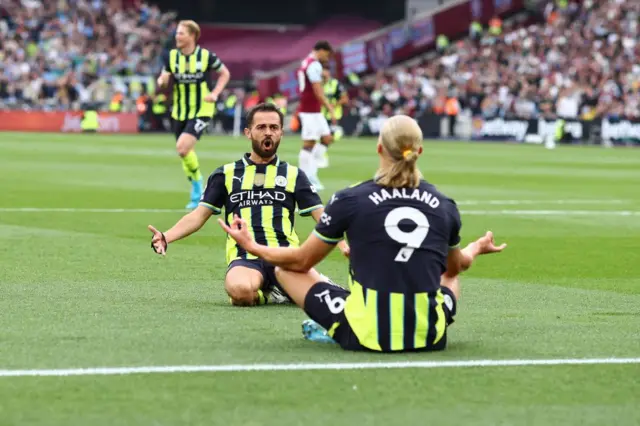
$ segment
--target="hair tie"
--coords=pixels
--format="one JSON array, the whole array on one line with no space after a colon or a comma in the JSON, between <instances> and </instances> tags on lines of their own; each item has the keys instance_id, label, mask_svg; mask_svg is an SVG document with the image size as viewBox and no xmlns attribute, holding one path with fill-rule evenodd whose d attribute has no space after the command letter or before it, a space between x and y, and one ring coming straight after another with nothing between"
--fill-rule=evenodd
<instances>
[{"instance_id":1,"label":"hair tie","mask_svg":"<svg viewBox=\"0 0 640 426\"><path fill-rule=\"evenodd\" d=\"M402 151L402 155L404 159L407 159L409 156L413 151L413 150L409 148L410 149L404 149L406 150Z\"/></svg>"}]
</instances>

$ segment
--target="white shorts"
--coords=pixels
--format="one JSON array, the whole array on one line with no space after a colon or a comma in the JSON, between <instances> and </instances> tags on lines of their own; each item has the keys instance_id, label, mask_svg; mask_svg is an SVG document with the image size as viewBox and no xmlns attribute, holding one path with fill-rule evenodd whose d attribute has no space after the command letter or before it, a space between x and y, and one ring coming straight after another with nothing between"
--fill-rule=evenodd
<instances>
[{"instance_id":1,"label":"white shorts","mask_svg":"<svg viewBox=\"0 0 640 426\"><path fill-rule=\"evenodd\" d=\"M332 135L326 118L320 113L306 113L300 112L299 114L302 129L301 134L303 141L317 141L322 137Z\"/></svg>"}]
</instances>

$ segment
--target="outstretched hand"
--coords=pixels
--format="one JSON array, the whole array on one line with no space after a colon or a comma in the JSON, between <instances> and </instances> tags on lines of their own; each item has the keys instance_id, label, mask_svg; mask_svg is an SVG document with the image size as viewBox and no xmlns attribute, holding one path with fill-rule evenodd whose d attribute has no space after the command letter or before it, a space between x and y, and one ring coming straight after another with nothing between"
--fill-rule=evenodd
<instances>
[{"instance_id":1,"label":"outstretched hand","mask_svg":"<svg viewBox=\"0 0 640 426\"><path fill-rule=\"evenodd\" d=\"M507 246L506 242L500 245L496 247L493 234L490 230L485 235L477 240L476 241L476 246L479 254L486 254L497 253L503 251Z\"/></svg>"},{"instance_id":2,"label":"outstretched hand","mask_svg":"<svg viewBox=\"0 0 640 426\"><path fill-rule=\"evenodd\" d=\"M243 248L244 248L246 251L253 241L253 238L249 232L247 222L235 214L233 219L228 226L222 219L218 219L218 222L224 231L228 234Z\"/></svg>"},{"instance_id":3,"label":"outstretched hand","mask_svg":"<svg viewBox=\"0 0 640 426\"><path fill-rule=\"evenodd\" d=\"M152 249L158 254L162 255L166 255L168 244L164 235L164 234L151 225L148 225L148 228L151 232L153 234L151 244Z\"/></svg>"}]
</instances>

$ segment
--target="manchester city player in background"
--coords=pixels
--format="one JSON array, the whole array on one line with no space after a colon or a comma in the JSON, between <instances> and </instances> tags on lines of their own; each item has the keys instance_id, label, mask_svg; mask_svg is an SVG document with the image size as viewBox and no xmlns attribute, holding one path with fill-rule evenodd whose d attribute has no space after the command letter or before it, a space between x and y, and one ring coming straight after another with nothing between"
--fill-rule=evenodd
<instances>
[{"instance_id":1,"label":"manchester city player in background","mask_svg":"<svg viewBox=\"0 0 640 426\"><path fill-rule=\"evenodd\" d=\"M203 191L203 180L198 159L194 147L211 121L215 112L215 103L230 79L230 72L216 54L198 45L197 41L200 36L200 28L196 22L188 20L178 23L175 37L176 48L171 50L165 61L163 70L157 81L158 86L162 88L167 85L172 75L174 80L173 91L172 120L178 154L181 158L183 169L192 186L189 202L186 207L192 209L197 206ZM211 71L219 73L219 78L212 90Z\"/></svg>"}]
</instances>

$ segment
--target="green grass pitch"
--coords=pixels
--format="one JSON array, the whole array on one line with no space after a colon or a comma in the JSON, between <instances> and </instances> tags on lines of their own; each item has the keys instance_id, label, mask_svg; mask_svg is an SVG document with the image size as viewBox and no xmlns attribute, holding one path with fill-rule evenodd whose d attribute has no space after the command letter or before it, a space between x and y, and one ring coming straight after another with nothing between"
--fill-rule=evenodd
<instances>
[{"instance_id":1,"label":"green grass pitch","mask_svg":"<svg viewBox=\"0 0 640 426\"><path fill-rule=\"evenodd\" d=\"M566 147L546 151L542 146L427 141L420 164L426 178L460 203L463 244L490 230L509 246L502 255L481 258L462 279L463 293L456 322L449 332L449 350L434 354L380 355L341 352L337 347L303 341L299 328L305 314L293 307L234 308L229 305L222 285L224 270L223 233L213 219L199 233L171 246L165 259L154 255L149 246L148 223L165 230L181 216L189 191L170 135L116 136L0 133L0 425L385 425L640 425L640 364L558 365L281 371L244 371L40 377L9 376L10 370L108 367L257 365L310 363L315 364L434 361L640 358L640 150ZM330 149L331 168L321 171L324 201L336 190L372 176L377 164L373 140L344 139ZM220 165L238 158L250 145L245 139L206 135L196 146L205 175ZM348 263L335 252L318 268L338 282L345 282ZM296 164L300 138L289 136L280 144L281 157ZM296 218L301 239L312 229L312 219Z\"/></svg>"}]
</instances>

